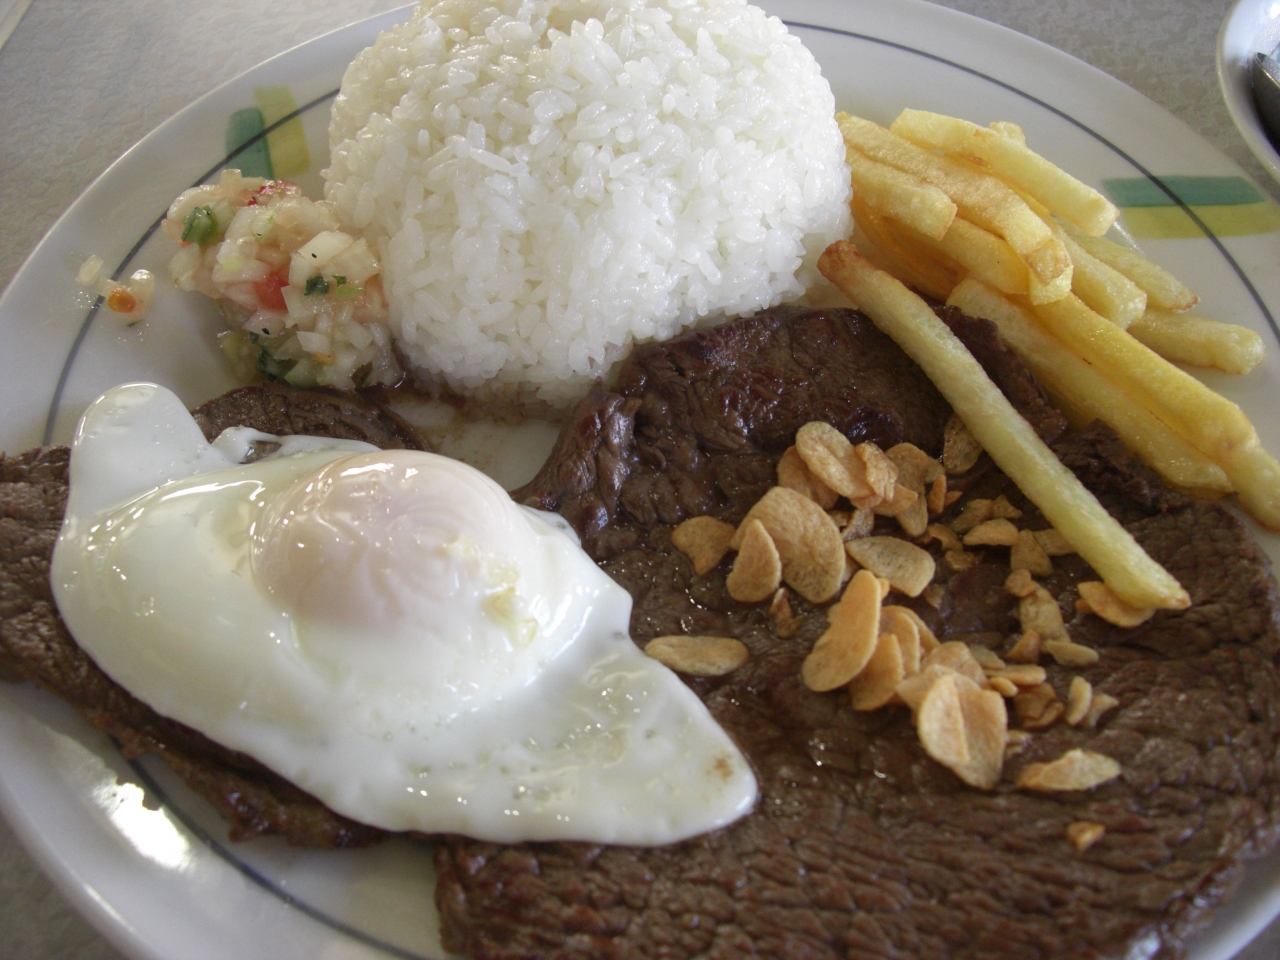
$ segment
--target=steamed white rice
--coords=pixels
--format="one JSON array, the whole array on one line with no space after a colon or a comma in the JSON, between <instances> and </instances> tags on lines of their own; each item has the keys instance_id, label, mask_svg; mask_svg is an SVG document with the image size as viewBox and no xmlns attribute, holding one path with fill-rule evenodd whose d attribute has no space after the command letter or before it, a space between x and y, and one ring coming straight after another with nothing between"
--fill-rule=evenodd
<instances>
[{"instance_id":1,"label":"steamed white rice","mask_svg":"<svg viewBox=\"0 0 1280 960\"><path fill-rule=\"evenodd\" d=\"M753 311L801 295L821 249L847 233L849 181L831 91L812 56L780 21L739 0L441 0L421 5L408 23L384 34L349 67L333 110L326 192L346 226L363 232L381 255L393 333L404 356L428 376L464 393L513 395L556 405L572 402L641 340L666 339L705 318Z\"/></svg>"}]
</instances>

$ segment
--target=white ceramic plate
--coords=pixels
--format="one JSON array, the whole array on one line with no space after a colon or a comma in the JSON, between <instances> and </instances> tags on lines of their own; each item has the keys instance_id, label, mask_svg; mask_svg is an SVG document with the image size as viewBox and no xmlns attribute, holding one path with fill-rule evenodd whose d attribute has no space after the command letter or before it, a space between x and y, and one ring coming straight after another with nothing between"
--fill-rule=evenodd
<instances>
[{"instance_id":1,"label":"white ceramic plate","mask_svg":"<svg viewBox=\"0 0 1280 960\"><path fill-rule=\"evenodd\" d=\"M1216 61L1219 84L1231 117L1252 152L1276 180L1280 182L1280 154L1271 143L1261 125L1253 99L1251 73L1253 57L1258 52L1271 53L1280 42L1280 3L1275 0L1237 0L1224 20L1218 38Z\"/></svg>"},{"instance_id":2,"label":"white ceramic plate","mask_svg":"<svg viewBox=\"0 0 1280 960\"><path fill-rule=\"evenodd\" d=\"M221 821L158 763L131 763L60 703L28 687L0 686L0 804L21 838L72 901L125 953L146 958L342 958L439 956L428 851L418 845L395 842L358 852L299 852L273 839L232 846ZM984 123L1001 118L1021 123L1031 144L1090 183L1116 182L1129 201L1155 205L1126 209L1126 221L1140 233L1191 232L1190 239L1140 239L1141 247L1201 292L1203 311L1262 331L1271 348L1266 364L1246 379L1209 378L1254 417L1268 449L1280 450L1280 422L1272 414L1280 395L1280 352L1273 315L1280 309L1280 244L1273 207L1247 203L1250 186L1235 166L1162 109L1100 72L1040 43L977 19L912 0L773 0L766 6L792 24L824 66L840 107L886 123L905 105L943 111ZM72 281L79 264L93 252L126 274L142 265L161 275L172 248L154 229L171 198L222 167L226 118L253 102L254 88L286 84L296 99L316 171L324 164L328 104L346 64L395 14L344 29L268 61L174 116L119 160L68 210L22 268L0 303L0 449L11 451L66 440L85 405L107 387L131 379L159 380L193 405L233 386L212 341L219 322L209 304L161 285L149 320L128 330L108 314L96 314ZM1280 910L1280 857L1253 866L1238 896L1192 949L1195 960L1226 960ZM1222 223L1228 236L1206 236L1197 224ZM528 458L546 445L546 432L528 439ZM1231 195L1238 211L1199 202ZM315 196L320 184L315 173L298 179Z\"/></svg>"}]
</instances>

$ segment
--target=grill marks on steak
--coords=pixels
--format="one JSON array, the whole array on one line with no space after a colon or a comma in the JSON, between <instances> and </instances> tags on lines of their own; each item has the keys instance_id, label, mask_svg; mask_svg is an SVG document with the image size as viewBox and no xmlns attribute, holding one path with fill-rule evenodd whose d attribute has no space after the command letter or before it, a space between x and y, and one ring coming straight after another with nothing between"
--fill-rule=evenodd
<instances>
[{"instance_id":1,"label":"grill marks on steak","mask_svg":"<svg viewBox=\"0 0 1280 960\"><path fill-rule=\"evenodd\" d=\"M233 840L281 832L293 843L325 847L359 846L376 840L382 832L334 814L318 801L246 756L222 747L192 729L160 716L115 683L75 644L57 614L49 584L49 564L66 503L68 448L58 447L7 457L0 453L0 678L36 682L70 703L95 726L117 739L127 757L154 753L166 760L193 790L210 801L229 822ZM242 388L199 407L195 416L210 441L225 427L243 425L279 435L310 432L361 440L386 448L423 448L414 430L378 404L344 396L266 386Z\"/></svg>"},{"instance_id":2,"label":"grill marks on steak","mask_svg":"<svg viewBox=\"0 0 1280 960\"><path fill-rule=\"evenodd\" d=\"M638 347L622 369L615 394L596 389L578 408L543 470L515 498L564 515L582 535L589 551L598 561L641 543L647 530L706 513L738 519L774 482L776 460L793 441L796 430L811 419L826 419L857 442L871 440L886 448L907 440L936 455L941 453L941 433L950 410L928 378L888 338L869 323L848 323L840 311L821 312L781 309L665 344Z\"/></svg>"},{"instance_id":3,"label":"grill marks on steak","mask_svg":"<svg viewBox=\"0 0 1280 960\"><path fill-rule=\"evenodd\" d=\"M669 848L643 849L576 844L491 845L452 837L437 850L438 898L447 946L480 958L697 957L1022 958L1172 956L1239 876L1239 856L1267 852L1277 841L1277 752L1280 747L1277 596L1267 563L1232 513L1173 494L1133 461L1110 432L1096 429L1060 440L1058 454L1191 592L1195 606L1124 632L1074 613L1074 583L1093 574L1077 557L1058 558L1048 586L1058 596L1074 638L1101 650L1101 662L1083 671L1049 670L1060 696L1074 671L1122 701L1094 732L1059 725L1037 735L991 795L971 790L923 754L903 709L856 715L839 694L816 695L800 686L798 664L824 626L822 611L792 598L803 623L798 636L780 640L762 606L744 608L726 598L722 568L700 579L670 544L670 524L700 511L735 520L774 482L774 464L796 429L809 419L830 419L853 437L890 445L906 438L937 454L947 406L914 366L865 320L849 314L781 312L637 352L613 394L600 390L585 403L523 498L569 516L591 551L635 596L632 632L639 642L666 632L724 633L747 641L754 658L728 679L691 683L754 761L763 791L758 811L728 829ZM48 595L48 562L65 503L66 450L0 457L0 675L32 679L60 694L133 752L157 751L231 820L233 836L281 831L294 842L338 846L369 841L379 832L347 822L251 761L153 713L109 681L66 636ZM314 432L367 439L382 446L418 446L413 432L379 407L332 396L262 388L230 394L197 411L207 435L240 423L273 433ZM1013 603L1003 590L1008 556L995 549L986 564L939 580L947 587L940 610L910 601L940 635L1000 647L1016 626ZM1074 745L1103 751L1125 764L1122 778L1091 793L1037 796L1009 787L1021 764L1055 756ZM1064 424L986 324L945 317L1046 440L1058 438ZM969 496L1005 494L1028 511L1019 526L1042 526L1037 514L985 458L962 482ZM1071 850L1063 831L1077 818L1106 824L1105 839L1082 855Z\"/></svg>"},{"instance_id":4,"label":"grill marks on steak","mask_svg":"<svg viewBox=\"0 0 1280 960\"><path fill-rule=\"evenodd\" d=\"M1195 605L1183 614L1163 612L1131 632L1076 613L1074 582L1095 577L1079 557L1059 557L1047 585L1058 599L1073 637L1100 650L1097 665L1070 671L1042 659L1061 698L1075 673L1121 701L1094 731L1058 724L1036 734L991 794L972 790L924 755L904 708L856 714L841 693L813 694L799 680L800 663L825 625L823 611L792 598L803 624L796 637L778 639L764 605L744 607L727 599L724 565L701 579L670 543L671 524L700 511L736 521L773 480L774 464L797 427L831 407L842 430L889 444L905 438L936 454L947 409L930 386L893 374L871 389L828 377L803 389L800 357L820 357L834 369L895 369L909 364L865 319L846 314L760 317L635 354L613 394L598 393L581 407L548 465L522 493L529 503L561 509L578 527L589 550L635 597L631 632L638 643L665 632L738 636L753 650L749 664L722 679L690 682L752 760L762 796L754 814L724 830L670 847L644 849L558 843L499 846L451 837L437 849L437 898L447 948L483 959L600 957L1121 958L1131 953L1172 958L1239 878L1239 857L1267 851L1276 843L1280 692L1276 587L1266 560L1234 515L1219 505L1193 502L1162 487L1104 427L1060 440L1061 457L1191 593ZM1015 601L1004 590L1008 551L992 549L987 562L957 575L940 562L941 608L906 600L944 637L1004 649L1017 626ZM1125 767L1121 778L1092 792L1040 795L1011 789L1019 768L1078 746L1114 755ZM948 320L1045 436L1053 439L1063 427L987 325L949 316ZM1048 525L986 458L963 481L970 496L1005 494L1026 512L1019 527ZM1106 837L1083 854L1071 848L1064 831L1076 819L1103 823ZM910 422L890 417L910 403Z\"/></svg>"}]
</instances>

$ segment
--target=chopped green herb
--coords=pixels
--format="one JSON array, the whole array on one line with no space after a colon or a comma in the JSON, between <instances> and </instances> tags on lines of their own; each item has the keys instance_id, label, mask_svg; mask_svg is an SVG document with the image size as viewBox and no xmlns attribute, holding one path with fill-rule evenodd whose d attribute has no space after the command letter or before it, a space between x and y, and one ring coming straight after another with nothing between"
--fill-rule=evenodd
<instances>
[{"instance_id":1,"label":"chopped green herb","mask_svg":"<svg viewBox=\"0 0 1280 960\"><path fill-rule=\"evenodd\" d=\"M205 246L216 239L220 232L212 210L209 206L200 206L192 209L184 220L184 228L181 238L183 242L195 243L201 246Z\"/></svg>"},{"instance_id":2,"label":"chopped green herb","mask_svg":"<svg viewBox=\"0 0 1280 960\"><path fill-rule=\"evenodd\" d=\"M333 292L334 297L339 300L352 300L359 296L363 290L363 286L358 284L349 284L344 282L336 286ZM336 282L338 277L334 277Z\"/></svg>"},{"instance_id":3,"label":"chopped green herb","mask_svg":"<svg viewBox=\"0 0 1280 960\"><path fill-rule=\"evenodd\" d=\"M325 294L329 292L330 286L329 282L319 275L317 275L308 279L305 286L305 295L320 294Z\"/></svg>"},{"instance_id":4,"label":"chopped green herb","mask_svg":"<svg viewBox=\"0 0 1280 960\"><path fill-rule=\"evenodd\" d=\"M290 364L275 358L272 351L278 344L278 338L273 339L250 332L247 335L251 349L256 352L256 369L258 373L271 380L283 380L290 368Z\"/></svg>"}]
</instances>

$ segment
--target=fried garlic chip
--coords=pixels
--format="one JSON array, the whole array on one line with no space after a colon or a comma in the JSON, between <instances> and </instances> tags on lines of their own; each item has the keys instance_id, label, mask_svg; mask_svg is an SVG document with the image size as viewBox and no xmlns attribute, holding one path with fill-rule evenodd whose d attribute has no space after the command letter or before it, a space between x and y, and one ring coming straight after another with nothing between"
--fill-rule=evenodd
<instances>
[{"instance_id":1,"label":"fried garlic chip","mask_svg":"<svg viewBox=\"0 0 1280 960\"><path fill-rule=\"evenodd\" d=\"M927 753L959 776L964 782L981 789L992 789L999 781L1007 738L1007 714L1003 698L996 691L979 689L961 682L961 678L949 673L939 677L928 690L917 714L917 733Z\"/></svg>"},{"instance_id":2,"label":"fried garlic chip","mask_svg":"<svg viewBox=\"0 0 1280 960\"><path fill-rule=\"evenodd\" d=\"M933 578L936 566L932 556L925 550L897 537L885 536L874 536L847 541L844 546L849 555L862 566L889 582L892 587L912 597L918 596Z\"/></svg>"},{"instance_id":3,"label":"fried garlic chip","mask_svg":"<svg viewBox=\"0 0 1280 960\"><path fill-rule=\"evenodd\" d=\"M823 603L831 599L839 589L845 572L844 547L839 529L825 511L808 497L784 487L773 487L750 510L735 534L735 547L740 547L749 521L760 520L776 546L781 562L783 580L810 603Z\"/></svg>"},{"instance_id":4,"label":"fried garlic chip","mask_svg":"<svg viewBox=\"0 0 1280 960\"><path fill-rule=\"evenodd\" d=\"M1120 763L1110 756L1077 748L1068 751L1057 759L1047 763L1033 763L1024 768L1017 777L1016 787L1043 792L1060 792L1092 789L1118 777L1122 771Z\"/></svg>"},{"instance_id":5,"label":"fried garlic chip","mask_svg":"<svg viewBox=\"0 0 1280 960\"><path fill-rule=\"evenodd\" d=\"M873 654L864 667L850 682L849 689L852 706L858 711L872 711L886 705L894 695L897 686L905 678L905 666L901 644L894 633L888 632L878 636Z\"/></svg>"},{"instance_id":6,"label":"fried garlic chip","mask_svg":"<svg viewBox=\"0 0 1280 960\"><path fill-rule=\"evenodd\" d=\"M677 672L695 676L711 677L725 675L743 665L750 658L749 650L741 641L726 637L669 635L653 639L644 648L644 653Z\"/></svg>"},{"instance_id":7,"label":"fried garlic chip","mask_svg":"<svg viewBox=\"0 0 1280 960\"><path fill-rule=\"evenodd\" d=\"M778 485L794 490L810 498L825 510L832 510L840 495L815 475L808 467L794 445L785 451L777 466Z\"/></svg>"},{"instance_id":8,"label":"fried garlic chip","mask_svg":"<svg viewBox=\"0 0 1280 960\"><path fill-rule=\"evenodd\" d=\"M829 691L846 685L863 669L874 654L880 632L881 586L875 575L866 570L860 570L853 577L841 598L828 612L828 628L817 641L802 666L801 675L806 686L817 692Z\"/></svg>"},{"instance_id":9,"label":"fried garlic chip","mask_svg":"<svg viewBox=\"0 0 1280 960\"><path fill-rule=\"evenodd\" d=\"M735 531L732 525L712 517L704 516L685 520L672 531L672 543L692 561L695 572L700 576L707 574L719 564L730 547Z\"/></svg>"},{"instance_id":10,"label":"fried garlic chip","mask_svg":"<svg viewBox=\"0 0 1280 960\"><path fill-rule=\"evenodd\" d=\"M756 603L772 597L780 585L782 574L782 564L777 547L763 524L757 519L749 519L744 524L745 530L737 556L725 582L726 590L733 599L743 603Z\"/></svg>"},{"instance_id":11,"label":"fried garlic chip","mask_svg":"<svg viewBox=\"0 0 1280 960\"><path fill-rule=\"evenodd\" d=\"M1077 585L1084 611L1093 613L1114 625L1126 628L1136 627L1150 619L1154 614L1154 608L1147 607L1141 608L1125 603L1108 587L1100 581L1084 581Z\"/></svg>"}]
</instances>

